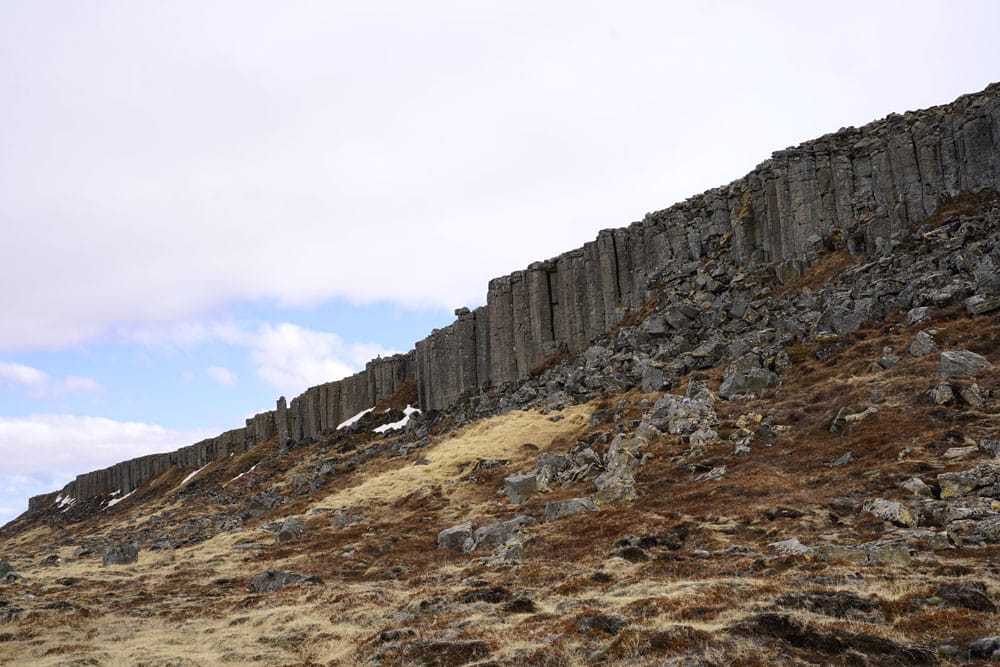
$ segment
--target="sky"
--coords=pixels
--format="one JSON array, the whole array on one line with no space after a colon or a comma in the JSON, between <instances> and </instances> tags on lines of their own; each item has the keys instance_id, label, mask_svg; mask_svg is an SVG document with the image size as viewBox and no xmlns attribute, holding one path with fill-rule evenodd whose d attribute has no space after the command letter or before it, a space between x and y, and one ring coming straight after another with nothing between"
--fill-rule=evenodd
<instances>
[{"instance_id":1,"label":"sky","mask_svg":"<svg viewBox=\"0 0 1000 667\"><path fill-rule=\"evenodd\" d=\"M167 451L242 425L245 418L311 386L352 374L374 356L407 351L433 328L451 323L454 308L483 304L488 280L584 244L598 233L740 177L781 148L893 113L944 103L1000 79L1000 2L775 2L401 1L339 2L0 0L0 500L0 525L26 509L28 496L59 489L77 474L150 452Z\"/></svg>"}]
</instances>

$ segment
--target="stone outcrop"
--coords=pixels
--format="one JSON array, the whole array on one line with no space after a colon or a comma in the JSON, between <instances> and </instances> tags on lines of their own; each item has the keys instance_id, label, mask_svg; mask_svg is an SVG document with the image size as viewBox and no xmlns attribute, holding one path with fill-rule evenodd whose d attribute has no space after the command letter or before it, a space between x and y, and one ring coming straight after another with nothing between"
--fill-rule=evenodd
<instances>
[{"instance_id":1,"label":"stone outcrop","mask_svg":"<svg viewBox=\"0 0 1000 667\"><path fill-rule=\"evenodd\" d=\"M419 407L424 412L445 409L470 392L524 380L559 354L579 354L619 325L627 313L640 309L667 278L695 274L706 255L723 251L732 267L774 270L780 280L796 279L828 241L844 242L853 253L885 251L912 226L929 219L949 199L1000 188L1000 83L979 93L965 96L948 105L890 116L860 128L848 128L776 153L742 178L646 216L624 228L605 230L585 246L490 281L485 305L472 310L459 308L454 323L436 330L407 353L369 362L363 372L311 388L289 402L279 399L276 409L247 419L245 426L171 453L145 456L79 476L60 492L33 498L28 510L50 506L58 496L81 500L119 491L124 494L173 466L194 468L278 436L283 441L305 442L333 431L344 420L372 406L412 381L416 385ZM730 390L739 393L769 386L776 379L742 367L733 371ZM850 329L864 312L828 310L818 324L829 330ZM698 310L669 312L651 336L684 328ZM978 290L985 301L996 296L995 271L984 269ZM651 377L649 382L661 388L664 379ZM705 290L711 292L711 278L705 278Z\"/></svg>"}]
</instances>

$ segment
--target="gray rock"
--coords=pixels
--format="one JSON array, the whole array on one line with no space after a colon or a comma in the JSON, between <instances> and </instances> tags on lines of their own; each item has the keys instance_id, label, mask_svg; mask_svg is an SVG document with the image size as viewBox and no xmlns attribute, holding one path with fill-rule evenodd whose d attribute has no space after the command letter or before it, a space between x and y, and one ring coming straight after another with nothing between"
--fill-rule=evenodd
<instances>
[{"instance_id":1,"label":"gray rock","mask_svg":"<svg viewBox=\"0 0 1000 667\"><path fill-rule=\"evenodd\" d=\"M916 524L916 518L908 509L898 502L878 498L867 500L864 504L862 510L870 513L878 518L892 523L899 526L912 526Z\"/></svg>"},{"instance_id":2,"label":"gray rock","mask_svg":"<svg viewBox=\"0 0 1000 667\"><path fill-rule=\"evenodd\" d=\"M105 552L102 559L102 566L130 564L138 561L139 549L137 542L124 544L114 545L108 548Z\"/></svg>"},{"instance_id":3,"label":"gray rock","mask_svg":"<svg viewBox=\"0 0 1000 667\"><path fill-rule=\"evenodd\" d=\"M795 537L785 540L768 544L768 546L779 554L788 555L803 555L811 553L813 549L803 544Z\"/></svg>"},{"instance_id":4,"label":"gray rock","mask_svg":"<svg viewBox=\"0 0 1000 667\"><path fill-rule=\"evenodd\" d=\"M852 452L847 452L833 461L823 464L829 467L839 467L845 465L854 461L854 457Z\"/></svg>"},{"instance_id":5,"label":"gray rock","mask_svg":"<svg viewBox=\"0 0 1000 667\"><path fill-rule=\"evenodd\" d=\"M984 464L968 470L957 472L939 474L937 478L941 499L946 500L968 496L995 497L1000 497L1000 465L992 464Z\"/></svg>"},{"instance_id":6,"label":"gray rock","mask_svg":"<svg viewBox=\"0 0 1000 667\"><path fill-rule=\"evenodd\" d=\"M938 371L938 375L948 377L967 375L991 367L990 362L984 357L976 353L966 350L949 350L941 353L940 365Z\"/></svg>"},{"instance_id":7,"label":"gray rock","mask_svg":"<svg viewBox=\"0 0 1000 667\"><path fill-rule=\"evenodd\" d=\"M301 520L295 517L287 517L283 522L276 533L276 542L286 542L294 540L301 536L305 530L305 523Z\"/></svg>"},{"instance_id":8,"label":"gray rock","mask_svg":"<svg viewBox=\"0 0 1000 667\"><path fill-rule=\"evenodd\" d=\"M719 389L719 396L723 398L729 398L733 396L750 394L759 396L765 389L777 386L780 382L780 378L772 371L761 368L755 368L745 371L726 372Z\"/></svg>"},{"instance_id":9,"label":"gray rock","mask_svg":"<svg viewBox=\"0 0 1000 667\"><path fill-rule=\"evenodd\" d=\"M462 549L467 539L471 539L473 532L471 520L466 522L446 529L439 532L437 536L437 542L438 548L453 549Z\"/></svg>"},{"instance_id":10,"label":"gray rock","mask_svg":"<svg viewBox=\"0 0 1000 667\"><path fill-rule=\"evenodd\" d=\"M670 394L665 394L655 402L649 421L658 429L675 435L680 434L689 434L701 427L710 427L715 425L718 421L714 408L714 402L701 398L691 398Z\"/></svg>"},{"instance_id":11,"label":"gray rock","mask_svg":"<svg viewBox=\"0 0 1000 667\"><path fill-rule=\"evenodd\" d=\"M955 396L953 388L949 383L941 383L927 392L929 397L935 405L951 405L955 400Z\"/></svg>"},{"instance_id":12,"label":"gray rock","mask_svg":"<svg viewBox=\"0 0 1000 667\"><path fill-rule=\"evenodd\" d=\"M1000 515L993 515L979 520L973 519L957 520L948 524L947 529L948 538L955 544L959 546L967 544L977 545L1000 544Z\"/></svg>"},{"instance_id":13,"label":"gray rock","mask_svg":"<svg viewBox=\"0 0 1000 667\"><path fill-rule=\"evenodd\" d=\"M493 549L507 542L519 532L523 530L524 526L538 524L532 516L518 515L514 519L481 527L473 532L472 536L465 540L463 547L464 552L470 552L480 549Z\"/></svg>"},{"instance_id":14,"label":"gray rock","mask_svg":"<svg viewBox=\"0 0 1000 667\"><path fill-rule=\"evenodd\" d=\"M907 314L907 324L911 326L927 321L931 318L931 308L925 306L923 307L919 307L909 310Z\"/></svg>"},{"instance_id":15,"label":"gray rock","mask_svg":"<svg viewBox=\"0 0 1000 667\"><path fill-rule=\"evenodd\" d=\"M520 504L538 492L537 477L534 473L512 475L504 479L504 484L505 492L509 503L514 504Z\"/></svg>"},{"instance_id":16,"label":"gray rock","mask_svg":"<svg viewBox=\"0 0 1000 667\"><path fill-rule=\"evenodd\" d=\"M597 507L592 501L586 498L570 498L570 499L548 502L545 508L545 520L548 522L567 516L586 511L596 511Z\"/></svg>"},{"instance_id":17,"label":"gray rock","mask_svg":"<svg viewBox=\"0 0 1000 667\"><path fill-rule=\"evenodd\" d=\"M275 591L289 585L300 584L322 584L322 580L318 577L311 575L305 575L284 570L278 570L269 568L264 572L254 577L251 582L250 587L253 591L259 593Z\"/></svg>"},{"instance_id":18,"label":"gray rock","mask_svg":"<svg viewBox=\"0 0 1000 667\"><path fill-rule=\"evenodd\" d=\"M919 478L913 477L903 482L901 486L915 496L929 498L934 497L931 488Z\"/></svg>"},{"instance_id":19,"label":"gray rock","mask_svg":"<svg viewBox=\"0 0 1000 667\"><path fill-rule=\"evenodd\" d=\"M917 335L914 341L908 346L908 351L911 356L918 357L935 351L937 347L929 333L925 331L921 331Z\"/></svg>"},{"instance_id":20,"label":"gray rock","mask_svg":"<svg viewBox=\"0 0 1000 667\"><path fill-rule=\"evenodd\" d=\"M663 369L648 362L643 365L641 380L641 390L645 393L650 393L662 391L668 385L667 376Z\"/></svg>"},{"instance_id":21,"label":"gray rock","mask_svg":"<svg viewBox=\"0 0 1000 667\"><path fill-rule=\"evenodd\" d=\"M1000 440L990 439L981 439L979 443L979 449L991 456L1000 456Z\"/></svg>"},{"instance_id":22,"label":"gray rock","mask_svg":"<svg viewBox=\"0 0 1000 667\"><path fill-rule=\"evenodd\" d=\"M995 660L1000 659L1000 635L994 635L975 640L969 643L968 647L970 658Z\"/></svg>"},{"instance_id":23,"label":"gray rock","mask_svg":"<svg viewBox=\"0 0 1000 667\"><path fill-rule=\"evenodd\" d=\"M972 383L963 387L959 390L959 394L965 403L976 409L980 409L984 407L985 403L979 385L976 383Z\"/></svg>"},{"instance_id":24,"label":"gray rock","mask_svg":"<svg viewBox=\"0 0 1000 667\"><path fill-rule=\"evenodd\" d=\"M1000 297L986 297L979 295L975 295L966 299L964 303L968 314L973 315L983 315L1000 309Z\"/></svg>"}]
</instances>

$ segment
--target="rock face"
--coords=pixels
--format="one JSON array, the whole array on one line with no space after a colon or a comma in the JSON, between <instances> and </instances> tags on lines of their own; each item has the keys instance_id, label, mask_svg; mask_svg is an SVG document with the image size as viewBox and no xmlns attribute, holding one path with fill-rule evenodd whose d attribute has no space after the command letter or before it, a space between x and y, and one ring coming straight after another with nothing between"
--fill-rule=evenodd
<instances>
[{"instance_id":1,"label":"rock face","mask_svg":"<svg viewBox=\"0 0 1000 667\"><path fill-rule=\"evenodd\" d=\"M115 565L121 565L138 562L139 549L137 544L131 543L112 546L105 551L102 561L102 566Z\"/></svg>"},{"instance_id":2,"label":"rock face","mask_svg":"<svg viewBox=\"0 0 1000 667\"><path fill-rule=\"evenodd\" d=\"M172 466L194 469L276 436L297 442L314 439L410 383L415 383L421 411L445 409L470 392L526 378L562 353L580 353L646 303L661 279L696 273L709 251L723 251L732 267L771 267L782 281L798 278L825 238L843 237L850 252L885 251L904 230L929 218L946 199L1000 188L1000 85L995 84L980 93L964 96L949 105L889 116L860 128L848 128L776 153L744 177L652 214L623 228L605 230L582 247L490 281L485 305L473 310L458 308L455 322L433 332L408 353L374 360L356 375L311 388L288 403L280 399L275 410L255 415L242 427L174 452L143 457L79 476L57 495L82 500L118 491L124 495ZM663 338L691 323L713 299L718 282L702 275L698 302L669 310L646 331L649 336ZM877 299L856 300L849 308L835 302L827 304L814 326L838 333L851 330L873 314ZM725 392L754 394L777 383L777 376L768 369L742 368L729 374ZM976 296L968 305L976 312L987 312L1000 288L993 265L984 265L977 275ZM694 364L719 358L718 346L710 342L689 354ZM740 318L757 318L754 304L741 301L730 304L728 312ZM935 305L970 296L944 288L934 295ZM32 498L29 511L53 505L57 493ZM645 387L660 390L667 377L651 370Z\"/></svg>"}]
</instances>

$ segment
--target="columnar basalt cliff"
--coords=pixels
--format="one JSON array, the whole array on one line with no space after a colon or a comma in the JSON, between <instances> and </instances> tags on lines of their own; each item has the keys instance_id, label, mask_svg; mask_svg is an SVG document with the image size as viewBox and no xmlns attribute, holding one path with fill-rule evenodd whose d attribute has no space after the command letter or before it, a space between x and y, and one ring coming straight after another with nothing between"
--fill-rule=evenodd
<instances>
[{"instance_id":1,"label":"columnar basalt cliff","mask_svg":"<svg viewBox=\"0 0 1000 667\"><path fill-rule=\"evenodd\" d=\"M486 304L473 310L459 308L454 323L432 333L406 354L374 360L363 371L342 380L313 387L287 404L282 397L274 411L257 414L243 427L168 454L156 454L120 463L104 470L83 474L61 491L62 496L84 499L119 491L124 494L172 466L193 468L275 437L298 442L330 432L344 420L372 406L410 382L416 382L419 408L429 411L444 409L469 392L519 381L560 351L578 353L619 324L627 312L641 308L655 291L658 279L692 271L709 249L726 249L733 265L753 269L772 268L783 281L797 277L832 233L842 229L853 252L872 251L933 213L942 202L961 193L1000 188L1000 84L993 84L981 93L965 96L948 105L888 117L860 128L848 128L779 152L742 178L655 213L624 228L603 231L585 246L489 282ZM50 502L56 494L32 498L31 508Z\"/></svg>"}]
</instances>

